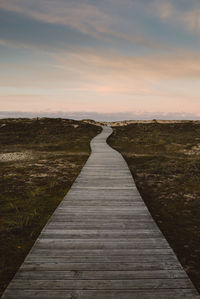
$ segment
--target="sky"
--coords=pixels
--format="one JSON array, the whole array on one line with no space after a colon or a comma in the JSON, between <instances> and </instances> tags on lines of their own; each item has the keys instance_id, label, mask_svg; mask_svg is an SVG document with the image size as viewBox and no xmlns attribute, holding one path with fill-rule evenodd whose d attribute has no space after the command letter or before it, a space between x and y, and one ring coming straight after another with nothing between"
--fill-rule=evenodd
<instances>
[{"instance_id":1,"label":"sky","mask_svg":"<svg viewBox=\"0 0 200 299\"><path fill-rule=\"evenodd\" d=\"M16 116L25 115L73 115L76 119L79 115L110 120L125 119L150 119L154 118L169 119L200 119L200 0L62 0L0 0L0 117L8 116L16 112Z\"/></svg>"}]
</instances>

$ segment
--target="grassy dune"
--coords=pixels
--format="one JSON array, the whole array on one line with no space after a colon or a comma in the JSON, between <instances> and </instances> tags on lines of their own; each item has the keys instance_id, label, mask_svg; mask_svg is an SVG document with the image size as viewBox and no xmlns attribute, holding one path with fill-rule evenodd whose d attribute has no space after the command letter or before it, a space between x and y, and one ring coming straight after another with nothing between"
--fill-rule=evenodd
<instances>
[{"instance_id":1,"label":"grassy dune","mask_svg":"<svg viewBox=\"0 0 200 299\"><path fill-rule=\"evenodd\" d=\"M0 253L0 291L4 289L24 259L44 225L71 186L87 159L90 152L89 141L102 129L89 123L70 120L45 118L43 119L10 119L0 120L0 238L1 242ZM139 190L151 213L176 253L185 269L200 291L200 159L200 122L160 123L155 121L150 123L133 123L126 126L115 126L113 135L109 139L109 144L122 153L128 163Z\"/></svg>"},{"instance_id":2,"label":"grassy dune","mask_svg":"<svg viewBox=\"0 0 200 299\"><path fill-rule=\"evenodd\" d=\"M155 122L143 124L141 123L114 127L114 132L109 141L110 145L122 153L128 164L141 194L151 213L180 260L186 271L200 291L200 189L200 122L166 123L159 123Z\"/></svg>"},{"instance_id":3,"label":"grassy dune","mask_svg":"<svg viewBox=\"0 0 200 299\"><path fill-rule=\"evenodd\" d=\"M70 120L58 119L45 119L8 119L0 120L0 226L0 293L2 292L26 256L44 225L71 186L89 156L90 150L89 142L102 128L87 123Z\"/></svg>"}]
</instances>

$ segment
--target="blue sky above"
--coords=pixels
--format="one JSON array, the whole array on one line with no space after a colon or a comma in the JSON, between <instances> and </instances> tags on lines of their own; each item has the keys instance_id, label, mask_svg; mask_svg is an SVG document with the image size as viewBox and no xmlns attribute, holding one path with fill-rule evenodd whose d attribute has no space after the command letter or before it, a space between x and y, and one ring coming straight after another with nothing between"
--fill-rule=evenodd
<instances>
[{"instance_id":1,"label":"blue sky above","mask_svg":"<svg viewBox=\"0 0 200 299\"><path fill-rule=\"evenodd\" d=\"M17 111L35 113L53 113L59 111L66 113L99 113L131 115L148 116L157 115L161 117L167 114L175 116L186 115L196 118L200 118L200 46L200 2L196 0L187 1L183 0L104 0L100 1L84 0L1 0L0 5L0 100L2 111Z\"/></svg>"}]
</instances>

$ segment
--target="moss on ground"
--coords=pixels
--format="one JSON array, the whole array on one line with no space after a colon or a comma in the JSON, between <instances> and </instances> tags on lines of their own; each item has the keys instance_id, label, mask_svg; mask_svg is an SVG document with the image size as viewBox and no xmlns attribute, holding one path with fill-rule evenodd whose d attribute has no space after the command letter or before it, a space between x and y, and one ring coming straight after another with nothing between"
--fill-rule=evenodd
<instances>
[{"instance_id":1,"label":"moss on ground","mask_svg":"<svg viewBox=\"0 0 200 299\"><path fill-rule=\"evenodd\" d=\"M110 145L122 153L128 164L140 192L152 215L167 239L174 250L186 271L200 292L200 190L200 126L199 122L188 121L183 123L167 123L132 124L125 126L115 127L113 135L109 139Z\"/></svg>"}]
</instances>

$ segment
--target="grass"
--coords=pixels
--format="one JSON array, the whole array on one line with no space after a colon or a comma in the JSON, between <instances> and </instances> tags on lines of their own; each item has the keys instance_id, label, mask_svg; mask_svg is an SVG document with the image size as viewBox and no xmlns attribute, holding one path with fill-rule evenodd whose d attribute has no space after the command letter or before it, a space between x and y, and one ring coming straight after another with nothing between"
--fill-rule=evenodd
<instances>
[{"instance_id":1,"label":"grass","mask_svg":"<svg viewBox=\"0 0 200 299\"><path fill-rule=\"evenodd\" d=\"M132 124L125 126L114 127L114 133L109 139L109 144L122 153L128 164L139 190L153 217L162 231L177 255L183 266L197 288L200 292L200 190L200 122L188 122L179 123L162 123L155 122L144 124Z\"/></svg>"},{"instance_id":2,"label":"grass","mask_svg":"<svg viewBox=\"0 0 200 299\"><path fill-rule=\"evenodd\" d=\"M1 191L0 196L0 239L1 243L0 250L0 294L1 294L21 264L37 238L41 230L55 209L69 189L86 161L90 153L90 140L100 132L101 128L87 123L70 120L60 119L45 119L8 119L0 120L0 187ZM24 155L21 160L17 158L19 154ZM10 153L9 157L4 155ZM15 155L13 159L9 158Z\"/></svg>"}]
</instances>

